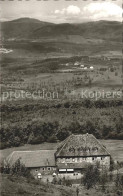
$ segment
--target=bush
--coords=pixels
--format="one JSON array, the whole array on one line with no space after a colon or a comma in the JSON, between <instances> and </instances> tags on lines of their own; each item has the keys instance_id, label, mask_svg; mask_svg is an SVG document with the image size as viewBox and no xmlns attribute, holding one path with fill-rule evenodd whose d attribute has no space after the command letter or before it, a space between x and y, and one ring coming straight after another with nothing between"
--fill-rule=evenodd
<instances>
[{"instance_id":1,"label":"bush","mask_svg":"<svg viewBox=\"0 0 123 196\"><path fill-rule=\"evenodd\" d=\"M108 181L108 174L106 169L104 168L101 172L100 179L100 183L102 187L102 191L105 191L105 186Z\"/></svg>"},{"instance_id":2,"label":"bush","mask_svg":"<svg viewBox=\"0 0 123 196\"><path fill-rule=\"evenodd\" d=\"M86 188L89 189L96 185L98 182L99 184L100 173L98 165L94 166L93 165L89 165L86 169L83 179L83 183Z\"/></svg>"},{"instance_id":3,"label":"bush","mask_svg":"<svg viewBox=\"0 0 123 196\"><path fill-rule=\"evenodd\" d=\"M29 137L28 142L30 144L40 144L44 142L44 137L42 135L36 136L32 133L31 133Z\"/></svg>"},{"instance_id":4,"label":"bush","mask_svg":"<svg viewBox=\"0 0 123 196\"><path fill-rule=\"evenodd\" d=\"M28 192L22 188L24 187L20 186L22 187L19 187L17 192L19 193L17 194L22 194L22 195Z\"/></svg>"},{"instance_id":5,"label":"bush","mask_svg":"<svg viewBox=\"0 0 123 196\"><path fill-rule=\"evenodd\" d=\"M19 159L12 165L10 165L10 164L6 162L2 164L1 168L1 172L5 174L8 174L20 176L29 177L27 178L31 177L31 174L28 168L26 168L24 164L21 163L20 159Z\"/></svg>"},{"instance_id":6,"label":"bush","mask_svg":"<svg viewBox=\"0 0 123 196\"><path fill-rule=\"evenodd\" d=\"M68 102L64 103L64 107L67 108L71 107L70 106L70 104L71 103Z\"/></svg>"},{"instance_id":7,"label":"bush","mask_svg":"<svg viewBox=\"0 0 123 196\"><path fill-rule=\"evenodd\" d=\"M117 174L115 180L115 186L117 190L123 190L123 175L118 173Z\"/></svg>"},{"instance_id":8,"label":"bush","mask_svg":"<svg viewBox=\"0 0 123 196\"><path fill-rule=\"evenodd\" d=\"M50 137L49 136L48 142L53 143L57 142L58 140L56 136L54 135Z\"/></svg>"},{"instance_id":9,"label":"bush","mask_svg":"<svg viewBox=\"0 0 123 196\"><path fill-rule=\"evenodd\" d=\"M53 184L57 184L58 182L56 177L54 177L52 181Z\"/></svg>"},{"instance_id":10,"label":"bush","mask_svg":"<svg viewBox=\"0 0 123 196\"><path fill-rule=\"evenodd\" d=\"M1 165L0 169L1 167L0 172L6 174L10 174L11 170L10 164L6 162L3 161L1 164Z\"/></svg>"},{"instance_id":11,"label":"bush","mask_svg":"<svg viewBox=\"0 0 123 196\"><path fill-rule=\"evenodd\" d=\"M68 186L72 186L72 184L70 180L66 179L64 182L64 185Z\"/></svg>"}]
</instances>

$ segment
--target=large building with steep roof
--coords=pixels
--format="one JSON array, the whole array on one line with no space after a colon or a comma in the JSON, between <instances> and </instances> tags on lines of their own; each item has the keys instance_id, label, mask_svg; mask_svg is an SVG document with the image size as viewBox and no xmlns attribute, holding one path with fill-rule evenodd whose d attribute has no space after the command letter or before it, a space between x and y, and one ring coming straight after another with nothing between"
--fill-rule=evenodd
<instances>
[{"instance_id":1,"label":"large building with steep roof","mask_svg":"<svg viewBox=\"0 0 123 196\"><path fill-rule=\"evenodd\" d=\"M109 168L110 164L110 154L104 146L91 134L84 134L82 135L71 135L65 140L62 143L58 148L55 154L55 156L56 164L60 173L67 172L65 173L74 172L82 172L86 168L88 164L93 164L93 165L97 164L97 161L99 163L100 167L105 167Z\"/></svg>"}]
</instances>

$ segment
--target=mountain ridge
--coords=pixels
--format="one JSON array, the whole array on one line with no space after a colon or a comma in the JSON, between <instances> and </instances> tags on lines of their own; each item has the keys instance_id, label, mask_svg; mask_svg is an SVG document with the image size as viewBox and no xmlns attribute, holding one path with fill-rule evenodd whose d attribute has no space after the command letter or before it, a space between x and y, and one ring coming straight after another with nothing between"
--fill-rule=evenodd
<instances>
[{"instance_id":1,"label":"mountain ridge","mask_svg":"<svg viewBox=\"0 0 123 196\"><path fill-rule=\"evenodd\" d=\"M31 18L20 18L15 20L3 22L1 24L1 30L2 34L5 39L14 38L24 38L35 39L39 39L43 37L53 37L61 35L77 35L85 37L94 38L109 39L116 40L120 41L122 36L122 23L117 21L107 21L103 20L99 21L93 21L81 23L60 23L58 24L46 22Z\"/></svg>"}]
</instances>

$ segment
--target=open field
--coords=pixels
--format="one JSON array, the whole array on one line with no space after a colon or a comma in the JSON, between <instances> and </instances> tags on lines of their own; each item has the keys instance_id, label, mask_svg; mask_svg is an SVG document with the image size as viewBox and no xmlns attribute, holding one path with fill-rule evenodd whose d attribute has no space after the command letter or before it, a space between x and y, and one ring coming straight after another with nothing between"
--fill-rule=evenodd
<instances>
[{"instance_id":1,"label":"open field","mask_svg":"<svg viewBox=\"0 0 123 196\"><path fill-rule=\"evenodd\" d=\"M121 60L119 59L111 61L107 61L100 58L102 57L93 57L93 60L82 60L82 56L62 58L57 56L57 58L50 58L45 56L39 55L39 58L37 59L33 56L34 58L31 57L23 59L20 57L15 58L13 57L4 57L2 61L2 93L11 90L25 90L29 92L33 90L42 90L44 87L48 91L64 91L64 87L71 91L72 89L76 95L80 94L82 90L99 91L104 90L105 92L110 91L110 92L115 91L120 91L122 86L122 71ZM86 72L81 69L77 69L74 65L78 57L80 63L89 68ZM94 71L89 71L90 66L94 67ZM5 85L8 84L12 86L9 88ZM18 87L18 82L21 86L21 88ZM67 63L70 66L66 66Z\"/></svg>"},{"instance_id":2,"label":"open field","mask_svg":"<svg viewBox=\"0 0 123 196\"><path fill-rule=\"evenodd\" d=\"M18 90L18 81L23 87L19 90L26 90L30 92L33 86L33 90L40 89L44 88L49 90L56 89L62 89L66 86L68 90L74 89L75 93L79 94L82 89L86 87L89 90L95 91L98 90L112 91L120 89L122 84L122 73L121 50L122 46L119 39L117 39L117 35L114 40L109 38L108 31L106 37L100 32L102 36L93 36L89 34L87 37L86 34L82 35L81 34L85 24L81 26L79 35L76 31L76 27L74 27L76 33L73 33L73 27L71 28L72 32L64 32L64 25L62 26L50 26L51 34L47 36L47 28L43 28L46 33L42 34L42 31L34 31L33 37L23 37L14 38L14 36L19 33L15 26L18 26L18 22L10 25L14 25L13 29L8 38L3 41L2 47L12 50L12 52L7 54L2 54L1 62L2 82L2 92L10 90L16 90L12 86L9 88L4 84L10 84L17 83L16 88ZM74 64L77 60L82 64L88 67L93 66L94 68L94 72L79 70L78 72ZM13 37L14 39L9 39L12 35L14 31L16 32ZM25 83L30 85L30 89L25 87ZM9 23L4 24L5 25L5 29L8 28ZM23 19L22 22L23 29L25 29L25 22L23 25ZM115 24L118 28L119 30L120 24ZM37 26L35 28L42 24L32 24ZM54 28L58 30L57 34L53 34L56 32ZM86 24L91 26L92 29L93 24ZM7 36L8 30L4 32ZM63 35L62 33L60 29L63 29ZM66 66L67 62L70 65ZM98 28L98 24L94 23L96 24ZM30 33L30 29L28 33ZM113 60L109 59L112 58Z\"/></svg>"},{"instance_id":3,"label":"open field","mask_svg":"<svg viewBox=\"0 0 123 196\"><path fill-rule=\"evenodd\" d=\"M123 162L123 142L121 139L120 141L116 140L100 140L103 145L106 146L106 147L111 154L112 156L116 161Z\"/></svg>"},{"instance_id":4,"label":"open field","mask_svg":"<svg viewBox=\"0 0 123 196\"><path fill-rule=\"evenodd\" d=\"M33 145L26 145L18 147L10 148L2 150L0 150L0 160L2 160L6 157L11 153L14 151L21 151L25 150L23 151L36 150L44 150L48 149L52 150L57 148L59 144L60 143L41 143L43 144ZM121 162L123 162L123 144L122 140L100 140L103 145L106 146L106 147L111 154L114 159L115 160Z\"/></svg>"}]
</instances>

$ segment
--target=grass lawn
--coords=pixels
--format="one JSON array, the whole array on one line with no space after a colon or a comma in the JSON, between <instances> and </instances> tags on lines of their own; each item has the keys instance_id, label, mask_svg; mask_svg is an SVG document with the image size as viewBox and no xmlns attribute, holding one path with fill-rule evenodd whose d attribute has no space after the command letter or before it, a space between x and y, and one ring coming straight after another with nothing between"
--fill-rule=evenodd
<instances>
[{"instance_id":1,"label":"grass lawn","mask_svg":"<svg viewBox=\"0 0 123 196\"><path fill-rule=\"evenodd\" d=\"M0 179L1 196L22 196L20 195L27 196L47 196L68 196L69 194L72 196L76 195L75 194L75 189L73 188L64 186L56 185L51 184L51 183L47 185L47 184L42 182L38 182L33 180L32 181L23 177L17 177L6 175L2 175L2 182Z\"/></svg>"},{"instance_id":2,"label":"grass lawn","mask_svg":"<svg viewBox=\"0 0 123 196\"><path fill-rule=\"evenodd\" d=\"M120 162L123 162L123 140L100 140L103 145L105 145L108 150L111 154L114 159Z\"/></svg>"},{"instance_id":3,"label":"grass lawn","mask_svg":"<svg viewBox=\"0 0 123 196\"><path fill-rule=\"evenodd\" d=\"M11 152L16 151L21 151L38 150L42 150L47 149L51 150L56 149L59 144L60 143L42 143L44 144L33 145L29 145L29 144L22 146L18 147L14 147L2 150L0 150L0 160L2 160L10 154ZM106 147L114 159L120 162L123 161L123 141L121 140L100 140L103 145L106 146Z\"/></svg>"}]
</instances>

